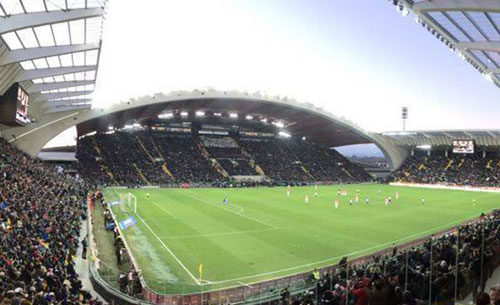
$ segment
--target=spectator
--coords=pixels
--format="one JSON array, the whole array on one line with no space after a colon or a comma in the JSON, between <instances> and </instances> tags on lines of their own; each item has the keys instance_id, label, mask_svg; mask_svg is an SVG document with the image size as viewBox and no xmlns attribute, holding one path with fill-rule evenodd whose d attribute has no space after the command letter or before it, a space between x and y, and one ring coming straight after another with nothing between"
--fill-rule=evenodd
<instances>
[{"instance_id":1,"label":"spectator","mask_svg":"<svg viewBox=\"0 0 500 305\"><path fill-rule=\"evenodd\" d=\"M490 301L492 305L500 305L500 283L491 287L489 293Z\"/></svg>"},{"instance_id":2,"label":"spectator","mask_svg":"<svg viewBox=\"0 0 500 305\"><path fill-rule=\"evenodd\" d=\"M0 177L0 245L0 290L6 293L0 293L0 304L7 305L32 304L36 305L57 304L93 304L101 303L91 298L90 294L83 290L72 259L77 250L82 217L85 213L87 188L86 184L76 177L72 177L62 172L58 173L54 167L39 162L11 146L4 139L0 139L0 166L2 170Z\"/></svg>"},{"instance_id":3,"label":"spectator","mask_svg":"<svg viewBox=\"0 0 500 305\"><path fill-rule=\"evenodd\" d=\"M475 305L490 305L490 298L488 294L483 292L481 293L479 293L475 299Z\"/></svg>"}]
</instances>

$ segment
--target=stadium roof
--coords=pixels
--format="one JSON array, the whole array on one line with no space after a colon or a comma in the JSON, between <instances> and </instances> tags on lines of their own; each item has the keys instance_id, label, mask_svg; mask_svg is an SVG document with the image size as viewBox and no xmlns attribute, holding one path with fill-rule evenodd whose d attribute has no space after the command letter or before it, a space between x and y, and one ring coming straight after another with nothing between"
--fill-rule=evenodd
<instances>
[{"instance_id":1,"label":"stadium roof","mask_svg":"<svg viewBox=\"0 0 500 305\"><path fill-rule=\"evenodd\" d=\"M500 144L500 130L445 130L441 131L408 131L386 132L381 135L389 139L392 144L404 147L411 148L421 145L426 145L448 147L452 147L452 140L462 140L469 139L474 141L475 145L481 147L486 150L489 150L488 147L497 151Z\"/></svg>"},{"instance_id":2,"label":"stadium roof","mask_svg":"<svg viewBox=\"0 0 500 305\"><path fill-rule=\"evenodd\" d=\"M460 57L468 62L486 78L500 87L500 1L496 0L390 0L404 16L411 12L416 15L416 21L442 42Z\"/></svg>"},{"instance_id":3,"label":"stadium roof","mask_svg":"<svg viewBox=\"0 0 500 305\"><path fill-rule=\"evenodd\" d=\"M161 122L165 123L180 122L194 122L194 123L245 127L249 130L278 132L283 131L293 135L304 136L308 139L327 146L338 146L373 142L361 128L348 120L334 116L322 109L306 103L299 103L285 97L266 97L240 92L195 91L194 95L183 92L140 98L141 102L131 107L89 120L77 125L78 135L81 136L96 131L106 132L110 126L119 129L126 125L139 124L143 125ZM163 119L157 117L163 113Z\"/></svg>"},{"instance_id":4,"label":"stadium roof","mask_svg":"<svg viewBox=\"0 0 500 305\"><path fill-rule=\"evenodd\" d=\"M20 82L22 87L30 93L30 116L40 119L43 114L80 109L87 109L91 107L91 99L90 95L94 90L101 46L102 27L107 0L0 0L0 94L4 93L13 83Z\"/></svg>"}]
</instances>

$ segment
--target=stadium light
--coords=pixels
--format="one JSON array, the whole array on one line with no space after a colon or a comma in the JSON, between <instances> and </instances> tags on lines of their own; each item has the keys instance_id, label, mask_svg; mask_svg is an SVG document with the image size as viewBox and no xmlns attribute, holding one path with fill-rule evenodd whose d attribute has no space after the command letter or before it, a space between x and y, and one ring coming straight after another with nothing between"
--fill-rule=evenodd
<instances>
[{"instance_id":1,"label":"stadium light","mask_svg":"<svg viewBox=\"0 0 500 305\"><path fill-rule=\"evenodd\" d=\"M113 130L114 128L114 126L110 125L109 127L108 125L108 130Z\"/></svg>"},{"instance_id":2,"label":"stadium light","mask_svg":"<svg viewBox=\"0 0 500 305\"><path fill-rule=\"evenodd\" d=\"M291 136L290 134L284 131L281 131L277 134L280 136L286 138L290 138Z\"/></svg>"},{"instance_id":3,"label":"stadium light","mask_svg":"<svg viewBox=\"0 0 500 305\"><path fill-rule=\"evenodd\" d=\"M253 117L251 115L247 115L246 118L248 120L253 120Z\"/></svg>"},{"instance_id":4,"label":"stadium light","mask_svg":"<svg viewBox=\"0 0 500 305\"><path fill-rule=\"evenodd\" d=\"M304 137L303 135L302 140L304 140L305 142L306 138L305 135Z\"/></svg>"},{"instance_id":5,"label":"stadium light","mask_svg":"<svg viewBox=\"0 0 500 305\"><path fill-rule=\"evenodd\" d=\"M167 112L169 113L163 113L158 115L158 118L163 119L168 119L173 117L173 113L171 112Z\"/></svg>"},{"instance_id":6,"label":"stadium light","mask_svg":"<svg viewBox=\"0 0 500 305\"><path fill-rule=\"evenodd\" d=\"M271 123L279 128L283 128L284 127L284 123L279 121L277 122L276 122Z\"/></svg>"},{"instance_id":7,"label":"stadium light","mask_svg":"<svg viewBox=\"0 0 500 305\"><path fill-rule=\"evenodd\" d=\"M188 116L188 112L187 111L183 111L179 114L183 117L187 117Z\"/></svg>"},{"instance_id":8,"label":"stadium light","mask_svg":"<svg viewBox=\"0 0 500 305\"><path fill-rule=\"evenodd\" d=\"M417 145L416 148L419 149L426 150L430 150L432 146L428 144L425 144L421 145Z\"/></svg>"},{"instance_id":9,"label":"stadium light","mask_svg":"<svg viewBox=\"0 0 500 305\"><path fill-rule=\"evenodd\" d=\"M214 116L221 117L222 115L222 113L218 112L214 112Z\"/></svg>"},{"instance_id":10,"label":"stadium light","mask_svg":"<svg viewBox=\"0 0 500 305\"><path fill-rule=\"evenodd\" d=\"M203 111L197 111L196 110L195 115L199 117L203 117L205 114L205 112Z\"/></svg>"},{"instance_id":11,"label":"stadium light","mask_svg":"<svg viewBox=\"0 0 500 305\"><path fill-rule=\"evenodd\" d=\"M266 123L267 123L267 118L263 118L262 117L261 122Z\"/></svg>"},{"instance_id":12,"label":"stadium light","mask_svg":"<svg viewBox=\"0 0 500 305\"><path fill-rule=\"evenodd\" d=\"M231 113L229 114L230 118L238 118L238 114L236 113Z\"/></svg>"},{"instance_id":13,"label":"stadium light","mask_svg":"<svg viewBox=\"0 0 500 305\"><path fill-rule=\"evenodd\" d=\"M493 79L490 73L484 73L484 77L487 81L492 82L493 82Z\"/></svg>"}]
</instances>

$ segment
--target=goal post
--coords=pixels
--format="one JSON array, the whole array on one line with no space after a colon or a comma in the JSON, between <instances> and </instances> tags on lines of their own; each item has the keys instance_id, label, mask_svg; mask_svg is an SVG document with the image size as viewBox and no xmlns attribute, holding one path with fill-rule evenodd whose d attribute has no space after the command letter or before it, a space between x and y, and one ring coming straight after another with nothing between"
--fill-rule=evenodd
<instances>
[{"instance_id":1,"label":"goal post","mask_svg":"<svg viewBox=\"0 0 500 305\"><path fill-rule=\"evenodd\" d=\"M120 196L122 201L136 214L137 214L137 198L132 193L128 192L127 194L121 194Z\"/></svg>"}]
</instances>

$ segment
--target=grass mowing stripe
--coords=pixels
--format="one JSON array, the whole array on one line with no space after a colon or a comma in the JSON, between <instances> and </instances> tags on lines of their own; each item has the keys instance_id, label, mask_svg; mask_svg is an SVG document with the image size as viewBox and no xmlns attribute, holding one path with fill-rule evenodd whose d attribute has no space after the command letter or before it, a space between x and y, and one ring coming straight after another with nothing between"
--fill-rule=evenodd
<instances>
[{"instance_id":1,"label":"grass mowing stripe","mask_svg":"<svg viewBox=\"0 0 500 305\"><path fill-rule=\"evenodd\" d=\"M249 276L242 277L219 281L211 281L212 284L218 284L232 282L238 282L238 281L256 277L260 277L274 274L282 272L290 271L312 266L329 262L337 260L345 256L350 256L362 253L380 248L385 248L390 245L414 239L428 234L436 231L440 229L447 228L457 224L460 224L468 220L474 219L476 215L470 216L454 222L438 226L434 228L396 240L388 242L364 249L330 258L298 266L283 269Z\"/></svg>"},{"instance_id":2,"label":"grass mowing stripe","mask_svg":"<svg viewBox=\"0 0 500 305\"><path fill-rule=\"evenodd\" d=\"M152 203L159 208L168 214L175 219L177 219L177 217L176 217L166 209L164 208L160 205L154 201L151 201L151 203Z\"/></svg>"},{"instance_id":3,"label":"grass mowing stripe","mask_svg":"<svg viewBox=\"0 0 500 305\"><path fill-rule=\"evenodd\" d=\"M275 229L278 229L278 227L274 225L267 223L252 217L241 214L240 215L241 211L237 213L223 208L218 205L212 203L205 200L192 195L188 193L185 193L187 196L197 200L203 203L208 204L212 206L216 207L223 210L234 214L251 220L265 225L271 227ZM187 192L189 191L184 191Z\"/></svg>"},{"instance_id":4,"label":"grass mowing stripe","mask_svg":"<svg viewBox=\"0 0 500 305\"><path fill-rule=\"evenodd\" d=\"M189 270L177 257L169 248L159 237L144 220L138 213L134 212L136 215L148 229L158 241L168 252L176 261L186 272L193 279L197 285L201 284L199 281ZM114 191L118 194L118 193L115 189Z\"/></svg>"},{"instance_id":5,"label":"grass mowing stripe","mask_svg":"<svg viewBox=\"0 0 500 305\"><path fill-rule=\"evenodd\" d=\"M344 255L349 255L350 260L387 248L393 243L401 244L405 241L427 236L432 231L447 226L453 229L454 223L500 206L500 194L445 190L421 189L382 185L318 186L319 197L314 197L314 187L294 187L290 196L286 196L286 188L211 189L139 189L118 191L125 193L130 191L139 199L138 214L163 241L196 278L198 267L203 261L205 279L197 284L146 227L142 221L138 221L138 226L123 233L136 241L130 246L137 256L148 286L159 293L188 293L240 286L244 284L255 286L253 283L306 272L315 267L321 267L336 263ZM370 205L348 205L357 193L361 199L370 198ZM388 206L384 205L384 198L395 195L395 191L401 194L399 200ZM134 214L128 209L119 213L122 220ZM336 195L340 188L348 189L348 194L344 196ZM173 277L158 276L160 270L164 270ZM224 197L231 198L225 207L221 202ZM336 198L341 202L336 209L333 203ZM308 205L303 202L307 194L310 199ZM420 203L423 197L426 201L425 207ZM274 231L269 223L280 229ZM150 251L144 251L143 244L147 246ZM166 208L176 219L169 215Z\"/></svg>"},{"instance_id":6,"label":"grass mowing stripe","mask_svg":"<svg viewBox=\"0 0 500 305\"><path fill-rule=\"evenodd\" d=\"M268 231L272 230L276 230L279 228L268 228L266 229L260 229L243 231L229 232L220 233L204 234L185 235L169 236L163 237L160 239L178 239L187 238L206 237L219 236L234 235L251 233L258 232Z\"/></svg>"}]
</instances>

